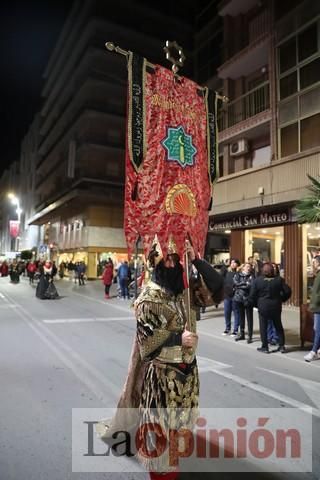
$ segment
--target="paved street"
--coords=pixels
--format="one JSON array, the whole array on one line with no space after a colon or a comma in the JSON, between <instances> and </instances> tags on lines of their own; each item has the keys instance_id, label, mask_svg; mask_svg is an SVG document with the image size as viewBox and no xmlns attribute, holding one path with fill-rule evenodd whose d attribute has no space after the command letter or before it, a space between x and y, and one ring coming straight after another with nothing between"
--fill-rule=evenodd
<instances>
[{"instance_id":1,"label":"paved street","mask_svg":"<svg viewBox=\"0 0 320 480\"><path fill-rule=\"evenodd\" d=\"M7 278L0 278L0 464L0 480L15 480L120 479L146 479L146 474L140 469L140 473L72 473L71 425L73 408L95 408L114 407L125 378L135 324L129 302L114 298L105 302L101 282L91 282L84 286L78 286L67 280L55 282L62 298L55 301L40 301L35 296L35 289L23 278L20 284L12 286ZM302 479L320 478L319 442L320 406L320 360L309 364L303 361L303 351L293 351L283 355L276 353L266 356L255 351L259 344L257 331L253 345L239 344L230 338L220 336L223 329L222 309L210 309L198 324L200 336L198 361L200 369L201 389L200 403L202 408L298 408L305 413L307 407L313 407L313 474L250 473L182 474L182 478L214 478L219 480L231 478ZM308 411L305 417L311 419Z\"/></svg>"}]
</instances>

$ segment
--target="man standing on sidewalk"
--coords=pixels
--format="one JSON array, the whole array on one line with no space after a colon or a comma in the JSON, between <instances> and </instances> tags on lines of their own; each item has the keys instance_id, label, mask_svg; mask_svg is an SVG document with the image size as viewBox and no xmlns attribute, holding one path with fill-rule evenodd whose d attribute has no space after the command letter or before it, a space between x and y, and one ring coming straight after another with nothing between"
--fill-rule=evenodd
<instances>
[{"instance_id":1,"label":"man standing on sidewalk","mask_svg":"<svg viewBox=\"0 0 320 480\"><path fill-rule=\"evenodd\" d=\"M238 310L234 309L233 301L234 291L234 277L240 265L240 261L237 259L231 259L230 266L228 270L226 270L223 276L224 278L224 309L225 325L225 329L222 335L227 335L231 333L231 321L232 311L234 314L234 325L232 331L232 336L236 336L238 332L239 324L239 317Z\"/></svg>"},{"instance_id":2,"label":"man standing on sidewalk","mask_svg":"<svg viewBox=\"0 0 320 480\"><path fill-rule=\"evenodd\" d=\"M315 359L320 358L320 257L319 255L313 258L313 264L315 272L315 278L313 286L311 298L309 307L310 311L314 313L314 340L312 350L308 354L304 356L305 361L310 362Z\"/></svg>"}]
</instances>

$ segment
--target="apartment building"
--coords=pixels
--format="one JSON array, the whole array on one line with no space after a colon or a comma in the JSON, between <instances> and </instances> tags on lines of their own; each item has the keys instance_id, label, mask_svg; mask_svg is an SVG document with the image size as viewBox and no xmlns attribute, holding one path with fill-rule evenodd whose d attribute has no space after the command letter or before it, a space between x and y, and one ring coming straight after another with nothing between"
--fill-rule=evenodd
<instances>
[{"instance_id":1,"label":"apartment building","mask_svg":"<svg viewBox=\"0 0 320 480\"><path fill-rule=\"evenodd\" d=\"M189 60L189 73L191 68L192 29L177 11L176 17L159 6L152 9L145 1L125 2L121 0L113 4L99 0L75 1L44 73L45 81L42 93L43 103L39 116L39 134L36 151L28 153L33 162L35 203L33 211L29 210L27 223L40 228L39 252L59 261L74 261L84 260L88 267L88 276L93 279L97 274L97 264L110 256L116 262L128 256L123 230L123 211L127 70L125 57L107 52L104 46L106 41L111 41L125 49L137 52L156 63L165 63L163 49L166 39L175 39L183 45Z\"/></svg>"},{"instance_id":2,"label":"apartment building","mask_svg":"<svg viewBox=\"0 0 320 480\"><path fill-rule=\"evenodd\" d=\"M306 175L320 176L320 3L308 0L302 1L290 1L224 0L218 5L219 15L223 18L224 59L218 70L218 76L223 82L223 94L229 97L229 102L219 106L219 156L220 178L215 186L213 208L211 212L208 241L208 252L214 262L231 255L244 261L257 252L261 259L274 261L279 264L285 277L293 290L292 303L297 306L306 300L312 275L311 262L312 253L320 248L320 225L299 225L296 221L294 208L297 201L305 195L309 181Z\"/></svg>"}]
</instances>

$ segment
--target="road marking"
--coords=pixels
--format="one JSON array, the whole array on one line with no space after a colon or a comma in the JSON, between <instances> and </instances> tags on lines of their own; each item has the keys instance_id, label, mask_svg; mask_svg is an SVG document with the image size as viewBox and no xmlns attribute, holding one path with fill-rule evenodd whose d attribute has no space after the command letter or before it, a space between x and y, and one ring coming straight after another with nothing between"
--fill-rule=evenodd
<instances>
[{"instance_id":1,"label":"road marking","mask_svg":"<svg viewBox=\"0 0 320 480\"><path fill-rule=\"evenodd\" d=\"M105 306L113 308L117 310L123 311L127 313L131 311L132 311L131 302L130 304L129 302L127 307L118 305L114 303L113 303L112 299L103 301L93 297L75 292L71 292L75 295L77 295L92 301L102 304Z\"/></svg>"},{"instance_id":2,"label":"road marking","mask_svg":"<svg viewBox=\"0 0 320 480\"><path fill-rule=\"evenodd\" d=\"M42 320L43 323L50 324L54 324L83 323L102 322L127 321L134 321L134 317L109 317L111 318L103 317L94 317L90 318L82 318L60 319L46 319Z\"/></svg>"},{"instance_id":3,"label":"road marking","mask_svg":"<svg viewBox=\"0 0 320 480\"><path fill-rule=\"evenodd\" d=\"M289 374L287 374L272 370L260 367L256 367L259 369L275 375L281 376L281 377L289 379L301 386L304 391L309 397L316 406L316 410L320 413L318 407L320 404L320 383L311 380L293 376Z\"/></svg>"},{"instance_id":4,"label":"road marking","mask_svg":"<svg viewBox=\"0 0 320 480\"><path fill-rule=\"evenodd\" d=\"M212 370L215 369L222 369L231 368L234 366L227 364L214 360L210 359L211 358L199 356L197 354L197 362L199 370L201 373L214 371Z\"/></svg>"},{"instance_id":5,"label":"road marking","mask_svg":"<svg viewBox=\"0 0 320 480\"><path fill-rule=\"evenodd\" d=\"M258 392L262 394L275 399L280 402L283 402L287 404L311 414L320 418L320 410L313 409L313 407L307 404L294 399L290 397L263 386L257 384L250 381L246 379L233 374L218 366L218 368L212 367L206 371L214 373L250 389Z\"/></svg>"},{"instance_id":6,"label":"road marking","mask_svg":"<svg viewBox=\"0 0 320 480\"><path fill-rule=\"evenodd\" d=\"M16 305L6 304L4 305L0 305L0 308L17 308Z\"/></svg>"},{"instance_id":7,"label":"road marking","mask_svg":"<svg viewBox=\"0 0 320 480\"><path fill-rule=\"evenodd\" d=\"M121 387L115 384L97 369L90 364L79 354L64 342L39 320L34 318L12 299L8 295L8 299L17 306L16 311L19 316L41 339L66 367L70 369L79 380L100 400L106 405L117 400L119 398Z\"/></svg>"},{"instance_id":8,"label":"road marking","mask_svg":"<svg viewBox=\"0 0 320 480\"><path fill-rule=\"evenodd\" d=\"M1 292L0 294L0 298L6 299L5 298L5 294L4 296Z\"/></svg>"}]
</instances>

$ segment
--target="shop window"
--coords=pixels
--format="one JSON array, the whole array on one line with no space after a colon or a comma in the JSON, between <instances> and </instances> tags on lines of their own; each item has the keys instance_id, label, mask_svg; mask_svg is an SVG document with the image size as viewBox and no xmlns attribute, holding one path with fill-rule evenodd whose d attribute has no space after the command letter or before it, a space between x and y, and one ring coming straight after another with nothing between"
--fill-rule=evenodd
<instances>
[{"instance_id":1,"label":"shop window","mask_svg":"<svg viewBox=\"0 0 320 480\"><path fill-rule=\"evenodd\" d=\"M320 145L320 138L319 134L320 128L320 113L312 116L305 119L301 120L300 131L301 129L301 151L306 150Z\"/></svg>"},{"instance_id":2,"label":"shop window","mask_svg":"<svg viewBox=\"0 0 320 480\"><path fill-rule=\"evenodd\" d=\"M279 59L280 73L282 73L292 68L296 65L296 37L294 37L279 47Z\"/></svg>"},{"instance_id":3,"label":"shop window","mask_svg":"<svg viewBox=\"0 0 320 480\"><path fill-rule=\"evenodd\" d=\"M297 71L294 71L294 72L280 79L280 99L284 99L297 92Z\"/></svg>"},{"instance_id":4,"label":"shop window","mask_svg":"<svg viewBox=\"0 0 320 480\"><path fill-rule=\"evenodd\" d=\"M318 35L317 34L317 23L315 23L298 35L298 52L299 62L307 58L316 52L317 52Z\"/></svg>"},{"instance_id":5,"label":"shop window","mask_svg":"<svg viewBox=\"0 0 320 480\"><path fill-rule=\"evenodd\" d=\"M285 268L284 261L284 227L279 225L280 226L253 229L246 232L246 255L249 257L253 257L260 260L260 262L270 262L274 263L278 266L279 272L283 277Z\"/></svg>"},{"instance_id":6,"label":"shop window","mask_svg":"<svg viewBox=\"0 0 320 480\"><path fill-rule=\"evenodd\" d=\"M309 63L300 69L300 89L303 89L320 81L320 57L315 60Z\"/></svg>"},{"instance_id":7,"label":"shop window","mask_svg":"<svg viewBox=\"0 0 320 480\"><path fill-rule=\"evenodd\" d=\"M294 123L281 129L281 156L284 157L291 155L298 152L298 123Z\"/></svg>"}]
</instances>

